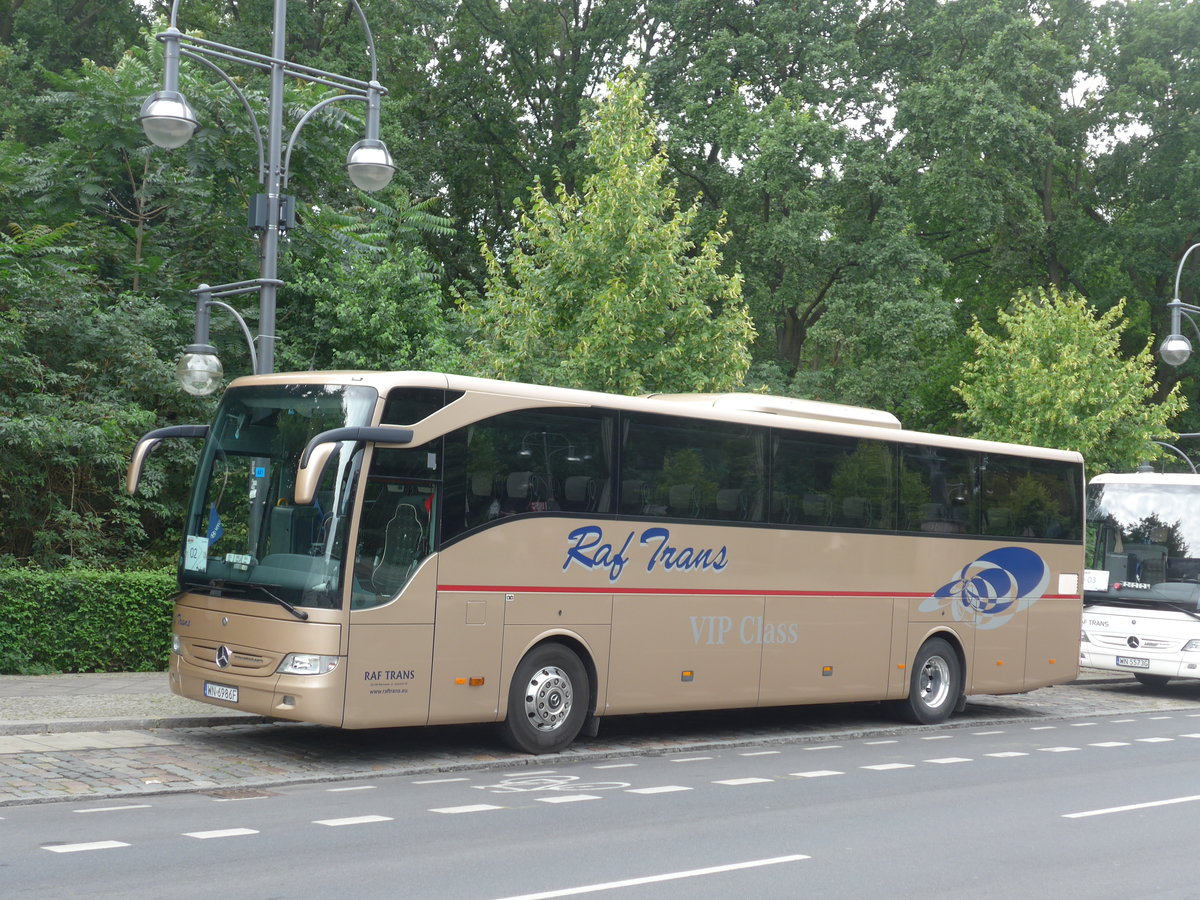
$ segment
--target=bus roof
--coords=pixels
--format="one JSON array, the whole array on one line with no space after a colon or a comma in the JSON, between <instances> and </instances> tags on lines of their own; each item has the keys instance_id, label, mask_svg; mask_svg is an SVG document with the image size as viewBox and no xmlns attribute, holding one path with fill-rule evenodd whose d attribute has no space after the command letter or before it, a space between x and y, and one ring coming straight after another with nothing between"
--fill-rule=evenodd
<instances>
[{"instance_id":1,"label":"bus roof","mask_svg":"<svg viewBox=\"0 0 1200 900\"><path fill-rule=\"evenodd\" d=\"M1105 473L1095 476L1090 480L1090 484L1131 484L1154 485L1183 485L1200 486L1200 474L1180 473L1139 472L1126 473Z\"/></svg>"},{"instance_id":2,"label":"bus roof","mask_svg":"<svg viewBox=\"0 0 1200 900\"><path fill-rule=\"evenodd\" d=\"M859 424L898 429L902 427L898 418L890 413L880 410L812 400L751 393L697 394L652 394L644 395L649 399L689 404L720 409L730 409L853 424Z\"/></svg>"},{"instance_id":3,"label":"bus roof","mask_svg":"<svg viewBox=\"0 0 1200 900\"><path fill-rule=\"evenodd\" d=\"M376 388L382 396L395 387L428 387L527 400L529 406L595 406L612 409L699 418L887 441L909 441L926 445L1082 463L1083 459L1079 452L904 430L896 417L883 411L815 401L751 394L650 394L641 397L415 370L411 371L309 371L240 377L228 386L310 383L359 384Z\"/></svg>"}]
</instances>

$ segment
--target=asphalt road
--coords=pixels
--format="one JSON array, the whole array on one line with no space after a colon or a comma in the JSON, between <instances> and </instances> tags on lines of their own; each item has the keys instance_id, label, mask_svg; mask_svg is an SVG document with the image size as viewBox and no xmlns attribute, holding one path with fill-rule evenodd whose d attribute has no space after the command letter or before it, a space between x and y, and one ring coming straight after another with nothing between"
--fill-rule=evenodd
<instances>
[{"instance_id":1,"label":"asphalt road","mask_svg":"<svg viewBox=\"0 0 1200 900\"><path fill-rule=\"evenodd\" d=\"M0 819L5 897L62 896L156 898L185 892L205 896L344 896L528 900L588 895L628 898L829 897L1020 898L1077 894L1100 898L1195 897L1200 865L1187 840L1200 807L1200 781L1194 763L1200 735L1200 707L1194 705L1087 716L986 716L931 729L850 729L818 739L714 743L605 758L539 758L536 766L512 759L441 773L363 776L334 783L292 784L228 794L197 792L5 808Z\"/></svg>"}]
</instances>

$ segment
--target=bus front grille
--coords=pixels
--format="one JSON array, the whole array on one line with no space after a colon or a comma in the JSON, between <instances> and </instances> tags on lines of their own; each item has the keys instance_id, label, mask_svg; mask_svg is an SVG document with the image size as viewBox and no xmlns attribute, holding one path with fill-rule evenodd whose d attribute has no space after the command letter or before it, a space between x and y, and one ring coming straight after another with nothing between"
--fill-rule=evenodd
<instances>
[{"instance_id":1,"label":"bus front grille","mask_svg":"<svg viewBox=\"0 0 1200 900\"><path fill-rule=\"evenodd\" d=\"M263 676L273 674L279 663L281 656L250 648L227 644L219 644L207 641L193 641L184 643L185 658L195 664L218 671L227 671L249 676Z\"/></svg>"}]
</instances>

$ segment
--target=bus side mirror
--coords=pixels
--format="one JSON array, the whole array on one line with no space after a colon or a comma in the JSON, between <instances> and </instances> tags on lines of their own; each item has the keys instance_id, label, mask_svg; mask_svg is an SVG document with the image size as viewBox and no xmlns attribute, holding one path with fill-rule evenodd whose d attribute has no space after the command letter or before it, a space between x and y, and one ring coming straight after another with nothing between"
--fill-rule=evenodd
<instances>
[{"instance_id":1,"label":"bus side mirror","mask_svg":"<svg viewBox=\"0 0 1200 900\"><path fill-rule=\"evenodd\" d=\"M311 504L324 469L338 444L348 441L367 441L383 444L397 445L411 443L413 436L412 429L389 426L372 427L348 427L333 429L317 434L308 443L301 456L295 482L294 501L298 506Z\"/></svg>"},{"instance_id":2,"label":"bus side mirror","mask_svg":"<svg viewBox=\"0 0 1200 900\"><path fill-rule=\"evenodd\" d=\"M186 425L161 428L149 432L139 439L132 453L126 479L126 491L131 495L136 493L144 465L146 459L162 440L174 438L205 439L209 432L209 425Z\"/></svg>"},{"instance_id":3,"label":"bus side mirror","mask_svg":"<svg viewBox=\"0 0 1200 900\"><path fill-rule=\"evenodd\" d=\"M307 448L299 466L295 480L294 503L298 505L307 505L312 503L316 490L325 467L331 455L338 445L334 443L324 443L314 447Z\"/></svg>"}]
</instances>

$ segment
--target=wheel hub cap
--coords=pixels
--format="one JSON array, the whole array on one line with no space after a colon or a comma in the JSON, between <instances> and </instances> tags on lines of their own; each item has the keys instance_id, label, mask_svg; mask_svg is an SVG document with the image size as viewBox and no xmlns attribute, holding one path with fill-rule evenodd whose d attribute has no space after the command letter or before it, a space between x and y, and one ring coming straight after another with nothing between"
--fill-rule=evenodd
<instances>
[{"instance_id":1,"label":"wheel hub cap","mask_svg":"<svg viewBox=\"0 0 1200 900\"><path fill-rule=\"evenodd\" d=\"M538 670L531 678L525 693L525 712L531 724L537 729L543 731L552 731L560 727L569 715L573 704L573 690L570 680L563 670L553 665Z\"/></svg>"}]
</instances>

